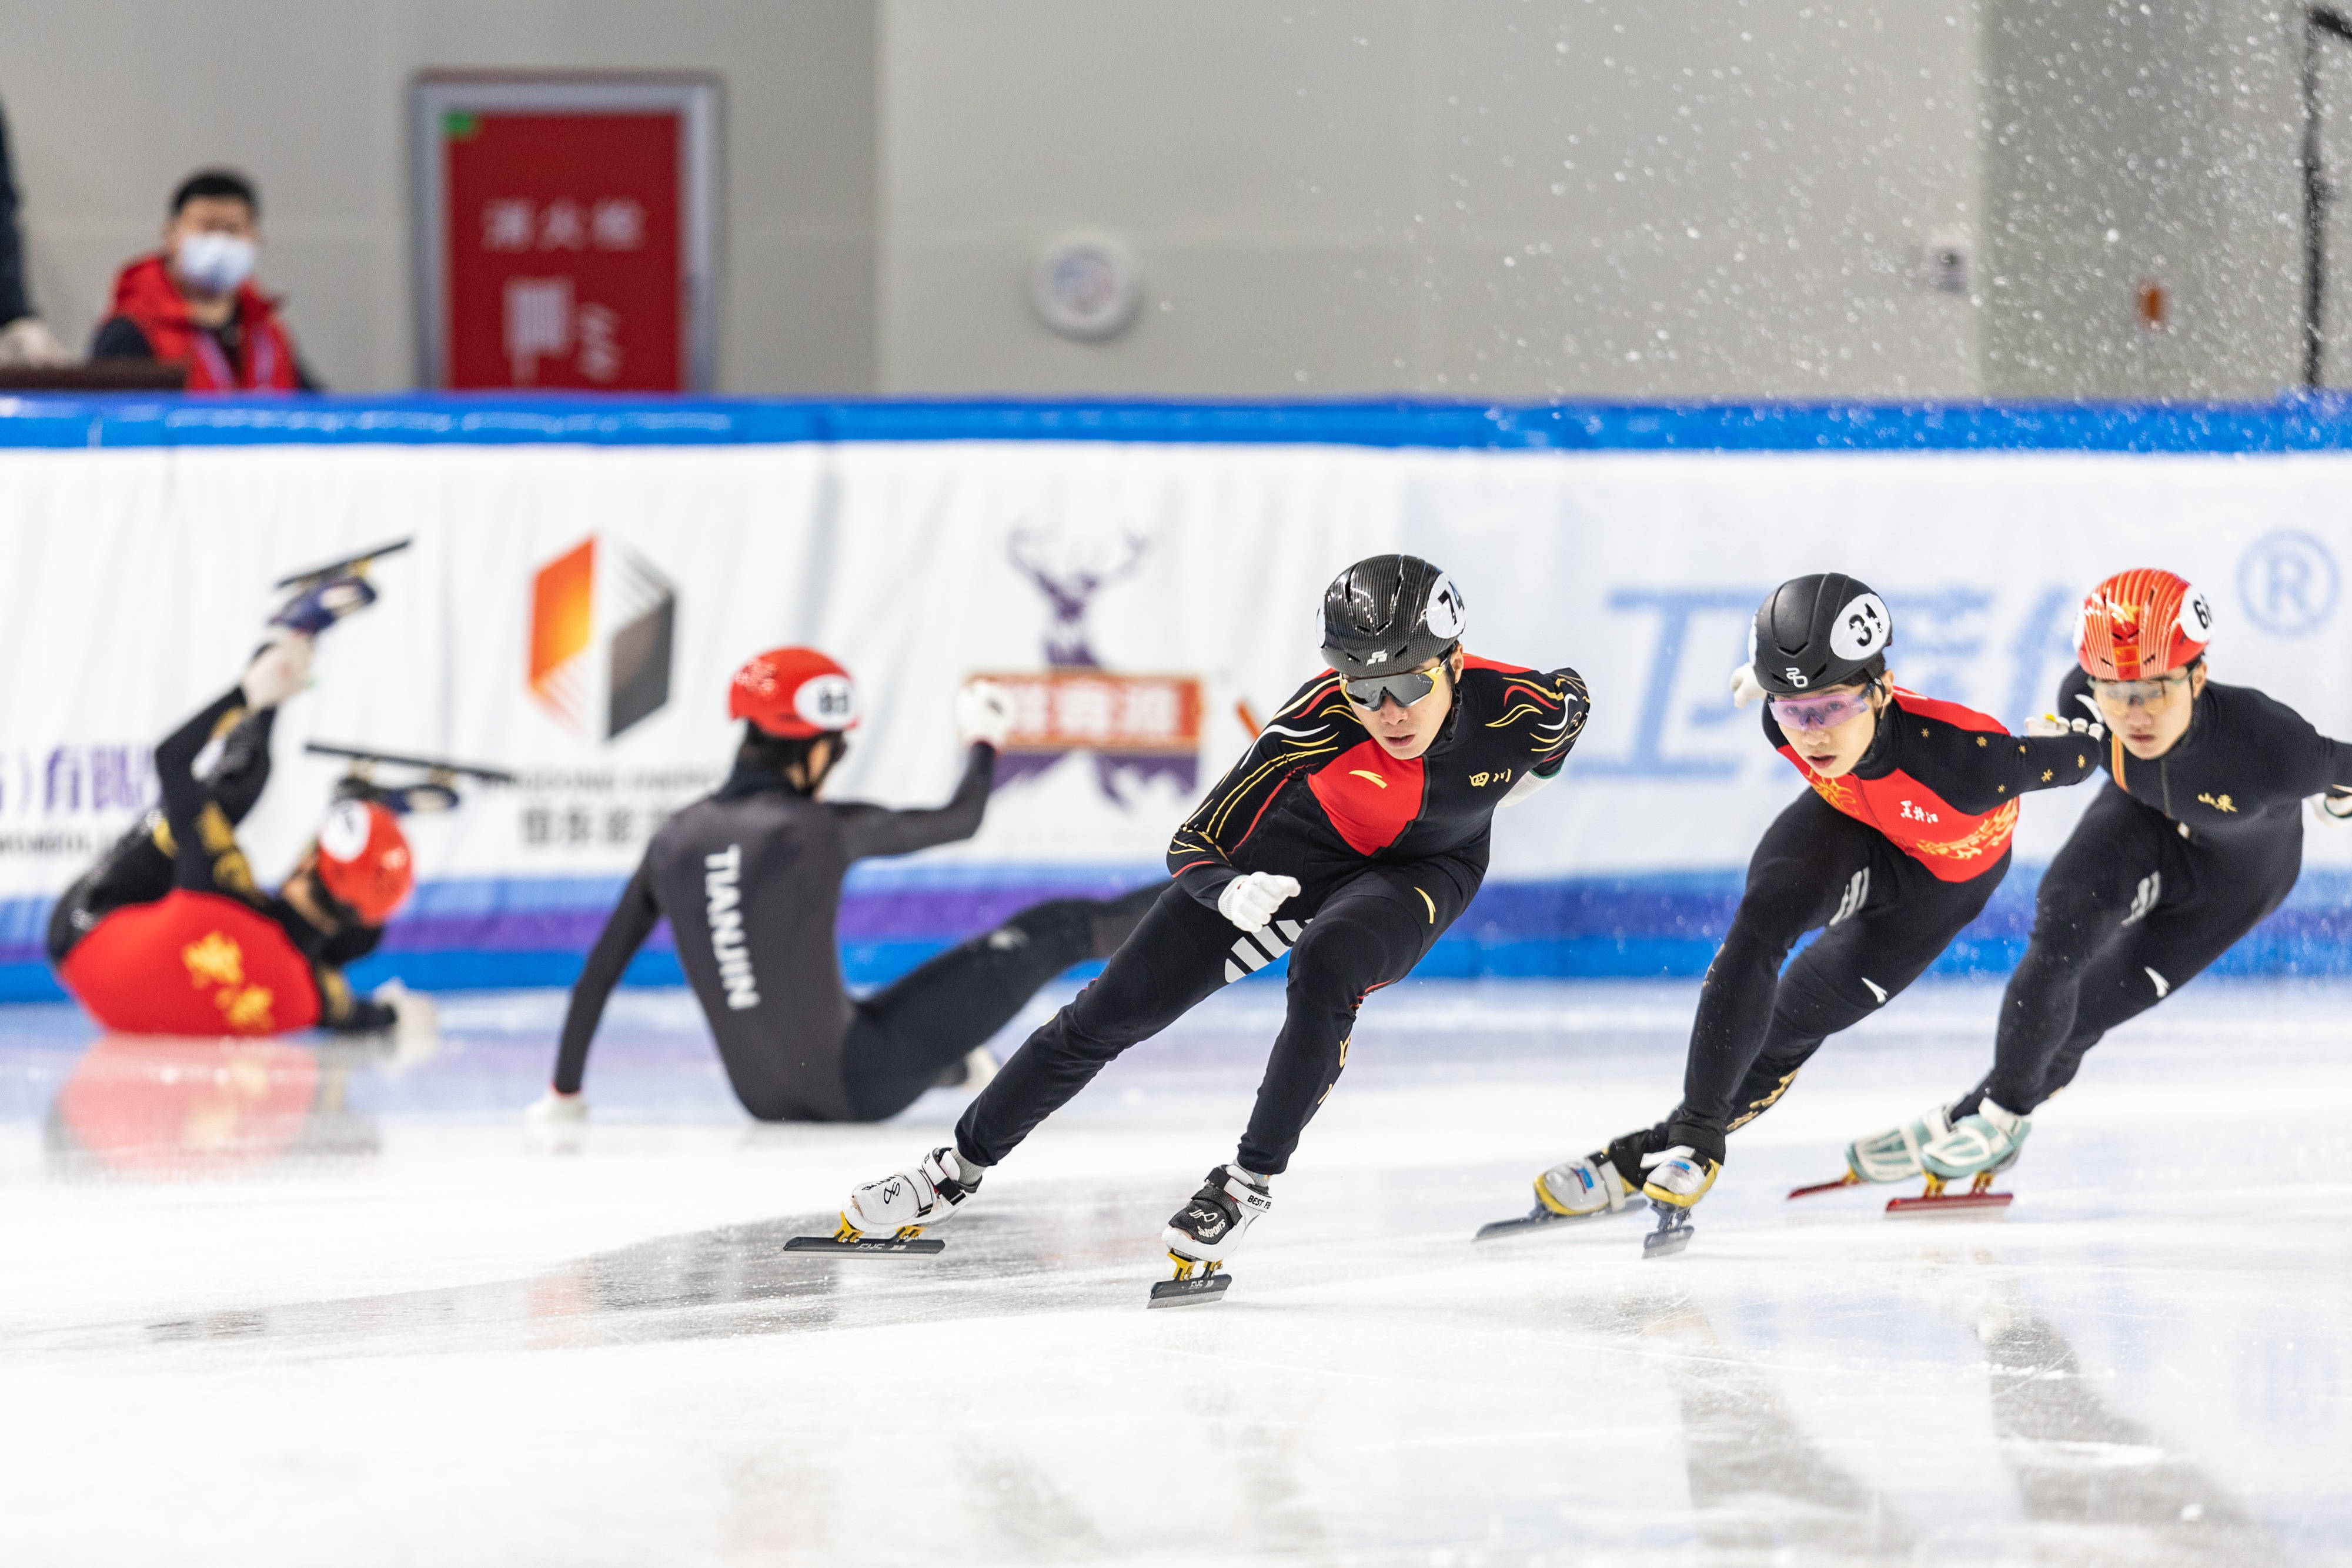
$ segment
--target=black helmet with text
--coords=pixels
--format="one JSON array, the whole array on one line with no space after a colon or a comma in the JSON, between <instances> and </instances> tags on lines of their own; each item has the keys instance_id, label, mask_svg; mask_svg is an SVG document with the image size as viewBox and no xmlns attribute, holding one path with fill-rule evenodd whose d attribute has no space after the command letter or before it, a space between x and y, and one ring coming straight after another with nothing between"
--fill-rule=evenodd
<instances>
[{"instance_id":1,"label":"black helmet with text","mask_svg":"<svg viewBox=\"0 0 2352 1568\"><path fill-rule=\"evenodd\" d=\"M1885 673L1885 651L1892 640L1893 620L1885 601L1863 581L1841 573L1801 576L1781 584L1759 605L1751 629L1750 664L1756 680L1767 693L1784 697L1821 691L1861 676L1875 680Z\"/></svg>"}]
</instances>

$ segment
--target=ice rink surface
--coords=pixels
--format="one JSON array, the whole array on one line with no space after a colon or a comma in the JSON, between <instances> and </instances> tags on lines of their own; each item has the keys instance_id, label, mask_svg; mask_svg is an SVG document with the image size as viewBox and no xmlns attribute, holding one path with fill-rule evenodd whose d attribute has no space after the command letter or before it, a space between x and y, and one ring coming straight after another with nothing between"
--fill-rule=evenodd
<instances>
[{"instance_id":1,"label":"ice rink surface","mask_svg":"<svg viewBox=\"0 0 2352 1568\"><path fill-rule=\"evenodd\" d=\"M1643 1261L1638 1218L1472 1247L1477 1224L1524 1211L1533 1172L1669 1108L1693 992L1688 985L1408 983L1368 1006L1344 1076L1213 1305L1147 1312L1160 1225L1233 1145L1279 1009L1278 988L1241 986L1115 1067L993 1175L935 1260L787 1256L786 1236L827 1228L845 1190L943 1141L961 1095L938 1091L884 1127L758 1127L737 1112L683 995L625 992L589 1069L593 1118L576 1149L534 1141L518 1114L544 1083L560 995L445 998L446 1049L412 1070L305 1046L101 1042L67 1009L0 1009L0 1563L31 1564L979 1564L1071 1562L1226 1564L2352 1564L2352 988L2205 980L2107 1041L2032 1133L2006 1219L1885 1219L1885 1188L1785 1202L1790 1185L1836 1176L1841 1144L1964 1090L1987 1064L1995 988L1925 985L1820 1055L1780 1108L1741 1134L1684 1256Z\"/></svg>"}]
</instances>

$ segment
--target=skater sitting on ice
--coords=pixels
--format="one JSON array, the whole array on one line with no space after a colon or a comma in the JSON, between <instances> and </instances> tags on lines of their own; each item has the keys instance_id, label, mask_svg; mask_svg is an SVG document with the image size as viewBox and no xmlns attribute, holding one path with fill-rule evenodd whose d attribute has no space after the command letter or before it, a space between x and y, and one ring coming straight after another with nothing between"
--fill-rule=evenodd
<instances>
[{"instance_id":1,"label":"skater sitting on ice","mask_svg":"<svg viewBox=\"0 0 2352 1568\"><path fill-rule=\"evenodd\" d=\"M729 712L746 725L731 774L717 791L674 814L656 833L590 955L572 996L550 1090L530 1113L540 1123L576 1122L586 1114L582 1085L589 1047L612 989L659 918L668 917L680 963L704 1012L735 1094L751 1115L765 1121L873 1122L896 1114L959 1065L980 1077L994 1070L983 1046L1044 985L1076 964L1108 956L1134 926L1160 883L1110 901L1056 899L1030 907L859 1001L848 997L841 975L835 931L843 881L852 862L965 840L978 831L1013 710L1002 688L974 682L959 694L955 712L969 753L961 785L945 808L908 810L819 799L859 716L855 686L839 664L810 648L778 648L752 658L731 679Z\"/></svg>"},{"instance_id":2,"label":"skater sitting on ice","mask_svg":"<svg viewBox=\"0 0 2352 1568\"><path fill-rule=\"evenodd\" d=\"M2299 876L2304 798L2352 806L2352 746L2320 736L2299 714L2256 690L2210 681L2204 656L2213 620L2205 598L2176 574L2143 568L2105 579L2085 599L2077 629L2078 666L2061 680L2058 712L2093 716L2111 733L2098 755L2109 776L2040 883L2030 946L2003 993L1991 1072L1956 1103L1848 1146L1849 1180L1894 1181L1927 1175L1932 1186L2003 1169L2016 1158L2037 1107L2074 1080L2084 1055L2108 1030L2156 1005L2201 972L2284 900Z\"/></svg>"},{"instance_id":3,"label":"skater sitting on ice","mask_svg":"<svg viewBox=\"0 0 2352 1568\"><path fill-rule=\"evenodd\" d=\"M1247 1128L1231 1162L1217 1166L1163 1232L1181 1281L1225 1256L1271 1205L1269 1188L1342 1069L1358 1009L1370 992L1402 979L1471 902L1486 873L1493 810L1556 777L1588 714L1585 685L1572 669L1538 673L1465 654L1463 599L1447 575L1413 556L1384 555L1357 563L1330 585L1324 601L1326 672L1305 684L1174 837L1168 860L1176 878L1098 978L1026 1041L964 1113L954 1139L904 1172L856 1188L843 1211L842 1240L890 1238L945 1220L1030 1131L1126 1049L1155 1034L1219 988L1290 953L1286 1009Z\"/></svg>"},{"instance_id":4,"label":"skater sitting on ice","mask_svg":"<svg viewBox=\"0 0 2352 1568\"><path fill-rule=\"evenodd\" d=\"M1660 1208L1653 1251L1676 1250L1690 1236L1685 1214L1712 1186L1725 1158L1725 1135L1772 1106L1823 1040L1860 1020L1912 983L1979 912L2007 873L2021 795L2084 780L2096 768L2096 729L2086 720L2033 727L2021 739L1985 715L1891 685L1885 673L1892 617L1879 597L1853 577L1821 573L1784 582L1757 611L1749 662L1732 676L1739 706L1764 696L1763 733L1810 786L1780 813L1756 850L1732 924L1703 981L1691 1037L1681 1104L1664 1120L1538 1176L1532 1224L1620 1212L1644 1197ZM1827 928L1783 973L1790 950L1807 931Z\"/></svg>"},{"instance_id":5,"label":"skater sitting on ice","mask_svg":"<svg viewBox=\"0 0 2352 1568\"><path fill-rule=\"evenodd\" d=\"M410 1037L431 1034L431 1004L391 981L372 998L354 998L341 969L375 947L383 925L413 887L411 852L392 809L372 795L341 793L296 868L274 894L259 890L235 832L268 780L272 721L278 706L308 685L315 634L377 597L364 577L353 572L308 583L278 616L241 681L161 742L153 754L163 801L58 900L47 930L47 950L64 985L101 1023L124 1033L263 1036L317 1026L352 1034L396 1030ZM216 765L200 776L196 764L215 739L221 743Z\"/></svg>"}]
</instances>

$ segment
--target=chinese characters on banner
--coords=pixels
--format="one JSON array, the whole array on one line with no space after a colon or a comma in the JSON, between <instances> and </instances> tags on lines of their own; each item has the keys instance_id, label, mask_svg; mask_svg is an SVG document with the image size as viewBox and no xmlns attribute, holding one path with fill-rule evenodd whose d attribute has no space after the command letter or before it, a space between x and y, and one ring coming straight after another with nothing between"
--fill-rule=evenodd
<instances>
[{"instance_id":1,"label":"chinese characters on banner","mask_svg":"<svg viewBox=\"0 0 2352 1568\"><path fill-rule=\"evenodd\" d=\"M680 116L673 111L504 113L454 110L441 116L446 314L442 361L449 387L677 391L688 387L680 235Z\"/></svg>"}]
</instances>

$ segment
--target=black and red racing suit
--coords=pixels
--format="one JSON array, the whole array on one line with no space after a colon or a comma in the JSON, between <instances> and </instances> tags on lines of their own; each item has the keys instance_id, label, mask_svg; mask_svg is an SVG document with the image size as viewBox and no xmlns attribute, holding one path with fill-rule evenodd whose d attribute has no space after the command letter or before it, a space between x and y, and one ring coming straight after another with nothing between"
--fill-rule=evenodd
<instances>
[{"instance_id":1,"label":"black and red racing suit","mask_svg":"<svg viewBox=\"0 0 2352 1568\"><path fill-rule=\"evenodd\" d=\"M1470 657L1440 734L1421 757L1399 760L1372 737L1332 671L1312 679L1274 716L1250 748L1174 835L1167 861L1176 879L1096 982L1034 1034L967 1110L956 1131L960 1155L983 1166L996 1163L1121 1051L1164 1028L1218 988L1289 954L1286 1022L1276 1041L1235 1163L1260 1176L1283 1172L1307 1123L1336 1082L1357 1013L1368 994L1405 976L1473 900L1486 870L1492 812L1515 788L1556 776L1589 715L1587 689L1573 669L1545 673ZM1302 887L1257 934L1242 934L1217 911L1218 898L1235 877L1259 872L1295 877Z\"/></svg>"}]
</instances>

